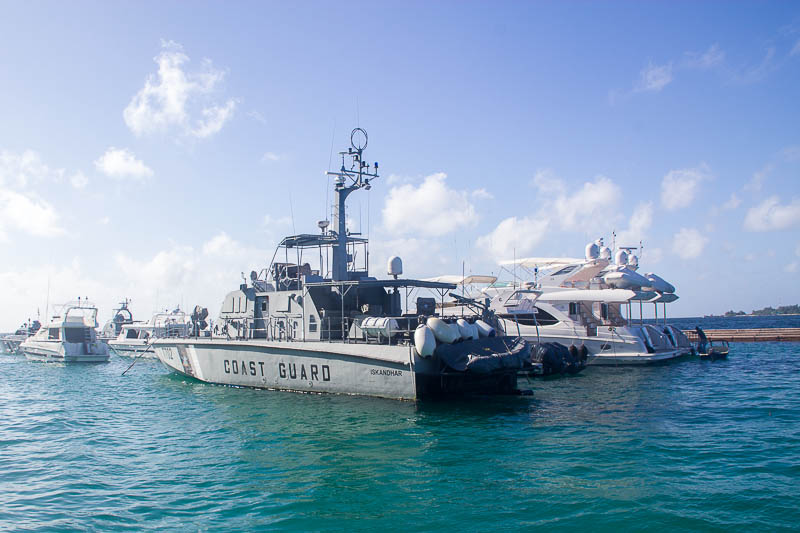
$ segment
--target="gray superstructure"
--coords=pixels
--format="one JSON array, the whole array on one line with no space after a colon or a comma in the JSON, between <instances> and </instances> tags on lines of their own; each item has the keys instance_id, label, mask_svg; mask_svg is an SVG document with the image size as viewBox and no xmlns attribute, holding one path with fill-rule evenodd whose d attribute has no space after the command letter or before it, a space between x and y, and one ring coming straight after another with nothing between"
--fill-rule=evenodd
<instances>
[{"instance_id":1,"label":"gray superstructure","mask_svg":"<svg viewBox=\"0 0 800 533\"><path fill-rule=\"evenodd\" d=\"M412 311L408 300L424 291L443 297L455 284L398 278L403 273L399 259L390 260L389 273L394 279L377 280L368 273L368 239L346 231L346 201L351 192L371 188L371 181L377 177L378 163L371 165L362 160L367 141L366 132L357 127L351 135L351 148L342 153L341 170L328 173L335 177L336 229L329 229L327 220L319 223L320 233L294 235L282 239L268 269L251 273L250 280L225 297L215 332L210 338L158 339L152 344L158 358L173 371L212 383L301 391L343 393L412 400L452 392L510 393L516 391L516 374L529 361L530 347L519 339L475 339L448 346L447 355L431 354L415 345L415 332L435 310L435 299L419 297Z\"/></svg>"}]
</instances>

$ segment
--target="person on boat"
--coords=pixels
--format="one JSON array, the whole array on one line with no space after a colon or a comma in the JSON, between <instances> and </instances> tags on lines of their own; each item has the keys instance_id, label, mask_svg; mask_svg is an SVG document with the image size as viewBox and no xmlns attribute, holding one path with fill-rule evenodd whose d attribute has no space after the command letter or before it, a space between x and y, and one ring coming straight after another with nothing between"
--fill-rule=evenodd
<instances>
[{"instance_id":1,"label":"person on boat","mask_svg":"<svg viewBox=\"0 0 800 533\"><path fill-rule=\"evenodd\" d=\"M696 349L698 353L703 354L708 353L708 339L706 335L700 326L697 326L695 330L698 337L698 343Z\"/></svg>"}]
</instances>

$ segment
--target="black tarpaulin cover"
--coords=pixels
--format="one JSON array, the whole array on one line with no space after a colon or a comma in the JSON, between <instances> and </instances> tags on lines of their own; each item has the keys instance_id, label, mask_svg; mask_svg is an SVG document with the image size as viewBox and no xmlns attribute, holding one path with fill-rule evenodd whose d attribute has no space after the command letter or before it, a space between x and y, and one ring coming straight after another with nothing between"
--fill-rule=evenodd
<instances>
[{"instance_id":1,"label":"black tarpaulin cover","mask_svg":"<svg viewBox=\"0 0 800 533\"><path fill-rule=\"evenodd\" d=\"M479 374L488 374L495 371L510 369L521 369L531 361L531 345L522 338L500 337L488 337L475 340L471 340L450 344L439 344L434 353L449 369L462 372L467 371Z\"/></svg>"}]
</instances>

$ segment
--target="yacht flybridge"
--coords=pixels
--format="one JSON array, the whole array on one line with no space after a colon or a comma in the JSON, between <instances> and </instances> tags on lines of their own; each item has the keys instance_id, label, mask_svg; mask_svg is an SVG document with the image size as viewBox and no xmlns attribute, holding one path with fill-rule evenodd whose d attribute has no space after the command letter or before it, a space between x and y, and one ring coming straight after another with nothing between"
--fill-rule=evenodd
<instances>
[{"instance_id":1,"label":"yacht flybridge","mask_svg":"<svg viewBox=\"0 0 800 533\"><path fill-rule=\"evenodd\" d=\"M170 370L210 383L311 392L341 393L414 400L447 393L510 393L516 391L517 372L530 362L530 345L520 338L489 337L495 332L486 322L465 328L463 336L458 326L437 318L435 298L420 297L409 303L409 296L423 290L442 296L457 286L452 283L400 278L403 264L396 256L389 260L387 270L392 279L377 279L368 273L368 239L346 230L346 200L352 192L371 188L371 181L378 178L378 163L371 165L362 158L367 144L367 133L358 127L351 133L351 147L340 153L343 162L339 171L328 173L335 178L336 227L330 230L328 220L319 222L320 233L288 236L281 241L269 266L260 273L254 271L239 289L228 294L223 302L217 334L209 338L159 339L152 343L157 356Z\"/></svg>"},{"instance_id":2,"label":"yacht flybridge","mask_svg":"<svg viewBox=\"0 0 800 533\"><path fill-rule=\"evenodd\" d=\"M97 325L97 309L92 303L80 300L66 304L55 314L51 320L34 334L21 343L18 350L25 354L28 359L69 363L80 362L106 362L109 358L108 346L98 340L95 329Z\"/></svg>"},{"instance_id":3,"label":"yacht flybridge","mask_svg":"<svg viewBox=\"0 0 800 533\"><path fill-rule=\"evenodd\" d=\"M532 281L509 287L492 287L483 291L492 298L491 306L508 329L519 332L524 338L555 342L587 348L591 364L641 364L667 360L690 353L693 346L681 330L666 323L666 304L678 299L673 286L654 273L638 274L638 256L633 254L634 248L620 248L611 261L612 251L600 240L587 245L585 258L530 258L502 263L521 268L533 277ZM642 307L647 304L654 304L656 324L645 324L642 318ZM658 304L662 304L662 324L658 323ZM633 317L638 306L639 310L638 324Z\"/></svg>"}]
</instances>

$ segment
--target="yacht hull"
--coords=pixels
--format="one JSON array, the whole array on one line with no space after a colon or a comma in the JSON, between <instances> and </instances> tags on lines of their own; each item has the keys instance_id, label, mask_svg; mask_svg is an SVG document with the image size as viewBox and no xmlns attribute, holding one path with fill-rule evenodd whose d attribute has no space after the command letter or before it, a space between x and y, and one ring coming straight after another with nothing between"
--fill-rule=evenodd
<instances>
[{"instance_id":1,"label":"yacht hull","mask_svg":"<svg viewBox=\"0 0 800 533\"><path fill-rule=\"evenodd\" d=\"M107 362L109 358L108 347L104 344L99 342L89 343L45 342L28 340L21 344L19 350L30 360L50 362L77 363L96 363Z\"/></svg>"},{"instance_id":2,"label":"yacht hull","mask_svg":"<svg viewBox=\"0 0 800 533\"><path fill-rule=\"evenodd\" d=\"M421 390L434 385L429 378L439 368L431 361L418 358L410 346L338 344L314 342L288 342L185 339L179 340L156 340L153 345L157 358L170 370L205 382L228 385L294 391L360 395L407 400L418 400Z\"/></svg>"},{"instance_id":3,"label":"yacht hull","mask_svg":"<svg viewBox=\"0 0 800 533\"><path fill-rule=\"evenodd\" d=\"M120 357L147 358L155 359L156 357L155 352L148 343L126 343L115 341L109 341L108 345L112 352Z\"/></svg>"},{"instance_id":4,"label":"yacht hull","mask_svg":"<svg viewBox=\"0 0 800 533\"><path fill-rule=\"evenodd\" d=\"M589 353L587 365L643 365L656 363L680 357L683 353L678 350L661 350L651 353L640 343L634 339L629 342L622 340L602 337L553 335L544 328L540 328L539 336L523 333L523 337L530 342L557 342L568 347L572 345L578 346L585 345Z\"/></svg>"}]
</instances>

